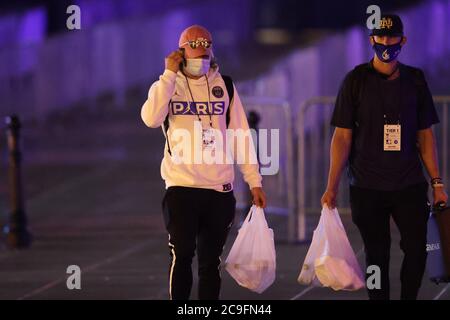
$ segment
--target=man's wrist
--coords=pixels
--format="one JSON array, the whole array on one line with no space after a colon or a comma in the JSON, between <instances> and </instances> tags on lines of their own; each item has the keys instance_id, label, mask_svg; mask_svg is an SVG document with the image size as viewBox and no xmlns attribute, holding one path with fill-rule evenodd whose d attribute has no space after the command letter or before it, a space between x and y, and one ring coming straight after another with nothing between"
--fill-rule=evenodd
<instances>
[{"instance_id":1,"label":"man's wrist","mask_svg":"<svg viewBox=\"0 0 450 320\"><path fill-rule=\"evenodd\" d=\"M430 181L431 186L433 189L438 188L443 188L444 186L444 185L443 181L441 177L433 177L435 178L431 178Z\"/></svg>"},{"instance_id":2,"label":"man's wrist","mask_svg":"<svg viewBox=\"0 0 450 320\"><path fill-rule=\"evenodd\" d=\"M173 68L166 67L164 70L163 74L170 77L176 78L177 73L178 72L172 69Z\"/></svg>"},{"instance_id":3,"label":"man's wrist","mask_svg":"<svg viewBox=\"0 0 450 320\"><path fill-rule=\"evenodd\" d=\"M338 188L331 188L327 187L326 190L326 192L328 192L332 193L337 194L338 190Z\"/></svg>"}]
</instances>

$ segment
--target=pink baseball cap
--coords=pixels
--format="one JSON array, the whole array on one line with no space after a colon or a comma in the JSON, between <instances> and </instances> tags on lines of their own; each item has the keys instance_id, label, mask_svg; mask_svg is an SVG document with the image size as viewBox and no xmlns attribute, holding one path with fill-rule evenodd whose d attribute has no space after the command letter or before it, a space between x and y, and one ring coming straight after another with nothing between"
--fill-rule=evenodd
<instances>
[{"instance_id":1,"label":"pink baseball cap","mask_svg":"<svg viewBox=\"0 0 450 320\"><path fill-rule=\"evenodd\" d=\"M213 56L212 51L212 37L209 31L205 28L199 25L192 25L184 30L181 34L179 40L179 47L184 48L188 56L194 57L195 56L208 55L211 57ZM200 44L194 50L189 44L190 41L198 41L198 43L205 42L209 42L210 47L206 48Z\"/></svg>"}]
</instances>

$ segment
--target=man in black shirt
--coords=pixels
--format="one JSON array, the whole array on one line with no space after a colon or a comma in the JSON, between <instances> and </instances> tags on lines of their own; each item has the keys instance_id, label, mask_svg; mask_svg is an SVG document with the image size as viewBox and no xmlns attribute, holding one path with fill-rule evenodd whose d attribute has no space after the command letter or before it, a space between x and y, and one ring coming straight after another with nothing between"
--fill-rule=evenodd
<instances>
[{"instance_id":1,"label":"man in black shirt","mask_svg":"<svg viewBox=\"0 0 450 320\"><path fill-rule=\"evenodd\" d=\"M428 213L427 199L428 183L423 174L422 162L430 176L433 190L434 204L447 202L448 198L439 174L435 140L431 126L439 122L430 92L422 70L399 63L397 57L406 42L401 19L396 15L383 15L378 29L373 29L370 35L370 42L375 52L373 59L368 63L357 66L345 77L338 94L331 124L336 127L331 145L331 161L327 188L321 200L322 204L334 208L341 174L348 161L348 172L350 180L350 199L353 222L357 225L364 243L367 265L377 265L381 272L381 289L368 289L369 299L389 299L390 215L400 231L401 238L400 245L404 255L401 271L401 299L416 299L421 284L426 262L426 236Z\"/></svg>"}]
</instances>

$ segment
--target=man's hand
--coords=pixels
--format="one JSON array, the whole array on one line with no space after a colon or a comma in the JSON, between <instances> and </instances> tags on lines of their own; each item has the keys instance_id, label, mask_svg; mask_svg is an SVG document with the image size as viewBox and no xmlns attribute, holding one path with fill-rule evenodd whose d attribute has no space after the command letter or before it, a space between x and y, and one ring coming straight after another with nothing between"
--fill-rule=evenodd
<instances>
[{"instance_id":1,"label":"man's hand","mask_svg":"<svg viewBox=\"0 0 450 320\"><path fill-rule=\"evenodd\" d=\"M180 67L180 63L182 63L183 59L183 54L180 50L176 50L169 54L165 59L165 68L172 71L176 73L178 72Z\"/></svg>"},{"instance_id":2,"label":"man's hand","mask_svg":"<svg viewBox=\"0 0 450 320\"><path fill-rule=\"evenodd\" d=\"M440 202L442 202L447 203L448 199L448 196L443 187L435 187L437 188L433 188L433 200L434 198L433 204L435 205Z\"/></svg>"},{"instance_id":3,"label":"man's hand","mask_svg":"<svg viewBox=\"0 0 450 320\"><path fill-rule=\"evenodd\" d=\"M322 208L323 207L325 203L328 207L328 208L333 209L336 207L336 202L337 192L330 190L326 190L321 199Z\"/></svg>"},{"instance_id":4,"label":"man's hand","mask_svg":"<svg viewBox=\"0 0 450 320\"><path fill-rule=\"evenodd\" d=\"M342 172L348 160L351 148L353 134L351 129L337 127L334 132L330 149L331 158L330 156L330 168L326 190L321 199L322 208L326 204L330 209L334 209L336 206L336 198Z\"/></svg>"},{"instance_id":5,"label":"man's hand","mask_svg":"<svg viewBox=\"0 0 450 320\"><path fill-rule=\"evenodd\" d=\"M260 187L254 187L256 188L252 188L251 191L253 199L253 204L259 207L264 208L266 207L266 195L262 188Z\"/></svg>"}]
</instances>

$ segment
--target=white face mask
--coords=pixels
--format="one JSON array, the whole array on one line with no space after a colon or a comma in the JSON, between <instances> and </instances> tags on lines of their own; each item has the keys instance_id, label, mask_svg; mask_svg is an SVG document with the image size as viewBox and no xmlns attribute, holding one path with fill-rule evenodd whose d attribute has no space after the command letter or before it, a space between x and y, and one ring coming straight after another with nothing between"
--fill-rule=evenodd
<instances>
[{"instance_id":1,"label":"white face mask","mask_svg":"<svg viewBox=\"0 0 450 320\"><path fill-rule=\"evenodd\" d=\"M188 73L194 76L200 76L204 75L209 71L210 65L210 58L206 59L196 58L198 59L186 59L186 65L184 68Z\"/></svg>"}]
</instances>

